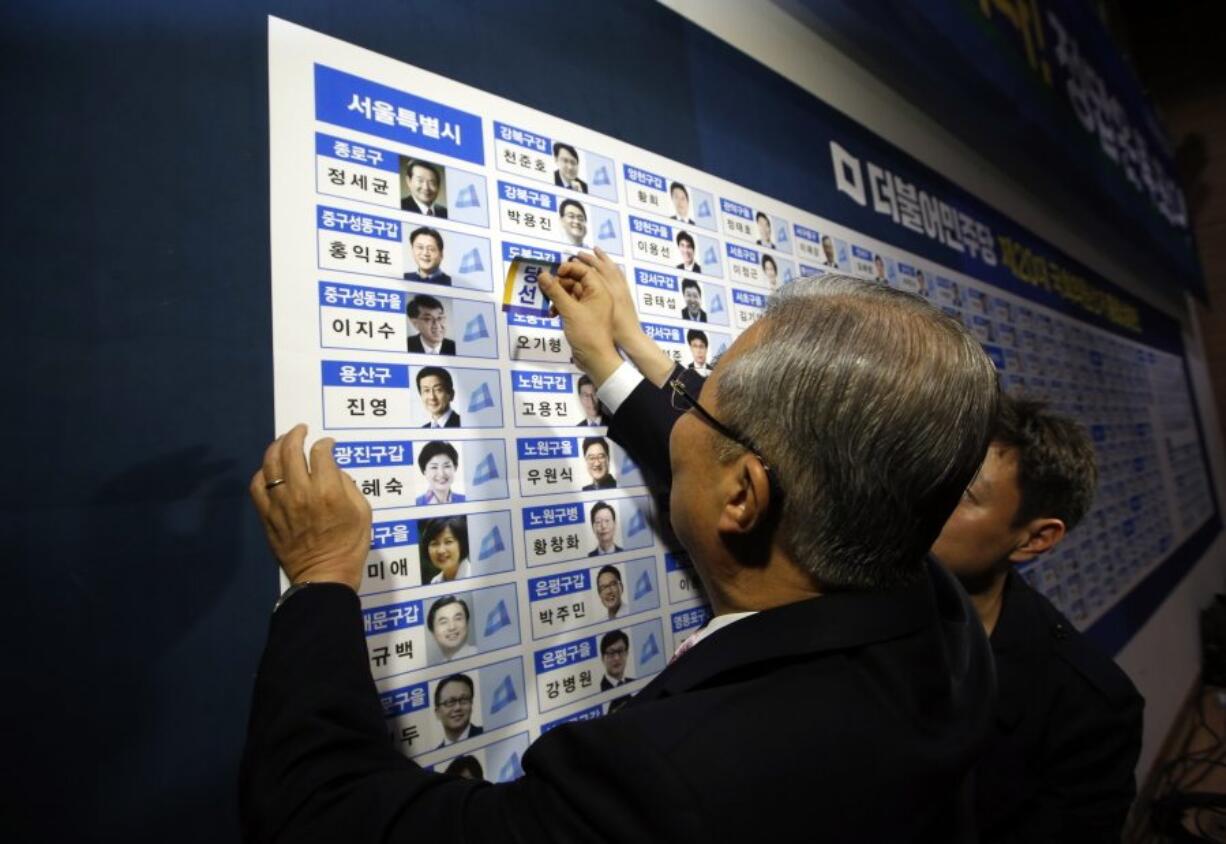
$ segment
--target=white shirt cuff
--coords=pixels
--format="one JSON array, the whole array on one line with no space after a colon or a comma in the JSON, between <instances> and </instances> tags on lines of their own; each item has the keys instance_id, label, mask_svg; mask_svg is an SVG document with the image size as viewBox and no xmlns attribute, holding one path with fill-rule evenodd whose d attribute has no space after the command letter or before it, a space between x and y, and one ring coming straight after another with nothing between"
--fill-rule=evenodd
<instances>
[{"instance_id":1,"label":"white shirt cuff","mask_svg":"<svg viewBox=\"0 0 1226 844\"><path fill-rule=\"evenodd\" d=\"M619 368L600 385L597 390L597 396L600 401L608 410L611 415L615 412L645 377L628 361L623 361Z\"/></svg>"}]
</instances>

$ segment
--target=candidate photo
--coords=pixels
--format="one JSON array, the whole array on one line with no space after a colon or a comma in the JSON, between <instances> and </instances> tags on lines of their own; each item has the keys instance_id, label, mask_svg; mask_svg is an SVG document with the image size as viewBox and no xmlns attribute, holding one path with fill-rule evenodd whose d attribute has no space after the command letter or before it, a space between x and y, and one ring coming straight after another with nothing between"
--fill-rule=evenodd
<instances>
[{"instance_id":1,"label":"candidate photo","mask_svg":"<svg viewBox=\"0 0 1226 844\"><path fill-rule=\"evenodd\" d=\"M769 216L764 213L759 211L756 215L755 220L758 230L758 237L756 244L762 247L773 249L777 248L772 239L772 225Z\"/></svg>"},{"instance_id":2,"label":"candidate photo","mask_svg":"<svg viewBox=\"0 0 1226 844\"><path fill-rule=\"evenodd\" d=\"M465 515L419 520L419 553L423 583L436 584L470 577L473 573L470 559L467 520Z\"/></svg>"},{"instance_id":3,"label":"candidate photo","mask_svg":"<svg viewBox=\"0 0 1226 844\"><path fill-rule=\"evenodd\" d=\"M703 268L694 260L696 249L695 240L688 232L682 231L676 235L675 241L682 259L676 268L688 272L701 273Z\"/></svg>"},{"instance_id":4,"label":"candidate photo","mask_svg":"<svg viewBox=\"0 0 1226 844\"><path fill-rule=\"evenodd\" d=\"M588 193L588 187L586 182L579 178L579 155L577 149L569 144L556 142L553 146L556 169L554 173L554 181L555 185L579 192Z\"/></svg>"},{"instance_id":5,"label":"candidate photo","mask_svg":"<svg viewBox=\"0 0 1226 844\"><path fill-rule=\"evenodd\" d=\"M705 332L697 329L689 329L686 334L686 341L690 351L692 360L687 368L696 372L704 378L709 376L713 370L707 361L709 346L709 341Z\"/></svg>"},{"instance_id":6,"label":"candidate photo","mask_svg":"<svg viewBox=\"0 0 1226 844\"><path fill-rule=\"evenodd\" d=\"M832 238L828 235L824 235L821 239L821 246L823 254L823 265L828 268L838 269L838 264L836 258L835 247Z\"/></svg>"},{"instance_id":7,"label":"candidate photo","mask_svg":"<svg viewBox=\"0 0 1226 844\"><path fill-rule=\"evenodd\" d=\"M418 370L415 379L417 389L424 408L431 419L420 427L425 428L457 428L462 427L460 414L451 406L455 398L454 382L450 373L446 368L435 366L426 366Z\"/></svg>"},{"instance_id":8,"label":"candidate photo","mask_svg":"<svg viewBox=\"0 0 1226 844\"><path fill-rule=\"evenodd\" d=\"M616 488L617 484L615 477L610 473L610 454L608 442L604 437L594 436L583 439L581 449L591 482L582 487L582 491L589 491Z\"/></svg>"},{"instance_id":9,"label":"candidate photo","mask_svg":"<svg viewBox=\"0 0 1226 844\"><path fill-rule=\"evenodd\" d=\"M617 566L607 565L599 570L596 580L596 586L599 598L607 613L606 621L626 615L627 607L623 599L624 589L621 571Z\"/></svg>"},{"instance_id":10,"label":"candidate photo","mask_svg":"<svg viewBox=\"0 0 1226 844\"><path fill-rule=\"evenodd\" d=\"M692 279L684 279L681 283L681 289L685 305L680 311L680 315L683 320L702 322L706 323L708 319L706 311L702 307L702 295L701 288L698 282Z\"/></svg>"},{"instance_id":11,"label":"candidate photo","mask_svg":"<svg viewBox=\"0 0 1226 844\"><path fill-rule=\"evenodd\" d=\"M427 627L440 654L441 661L450 661L478 654L476 645L470 642L470 614L468 604L462 599L454 595L446 595L433 602L427 613Z\"/></svg>"},{"instance_id":12,"label":"candidate photo","mask_svg":"<svg viewBox=\"0 0 1226 844\"><path fill-rule=\"evenodd\" d=\"M588 375L584 374L577 379L577 393L584 417L577 425L581 427L604 427L607 423L608 411L597 397L597 389Z\"/></svg>"},{"instance_id":13,"label":"candidate photo","mask_svg":"<svg viewBox=\"0 0 1226 844\"><path fill-rule=\"evenodd\" d=\"M583 246L587 234L587 214L582 204L572 199L565 199L559 207L559 212L563 233L572 246Z\"/></svg>"},{"instance_id":14,"label":"candidate photo","mask_svg":"<svg viewBox=\"0 0 1226 844\"><path fill-rule=\"evenodd\" d=\"M444 256L444 241L442 235L435 229L423 226L413 230L409 237L410 253L415 269L404 274L404 280L447 286L452 286L452 278L440 269Z\"/></svg>"},{"instance_id":15,"label":"candidate photo","mask_svg":"<svg viewBox=\"0 0 1226 844\"><path fill-rule=\"evenodd\" d=\"M604 634L600 642L600 650L604 671L600 685L601 691L606 691L632 682L634 678L626 674L626 668L630 645L629 636L623 630L614 630Z\"/></svg>"},{"instance_id":16,"label":"candidate photo","mask_svg":"<svg viewBox=\"0 0 1226 844\"><path fill-rule=\"evenodd\" d=\"M760 263L763 274L767 285L770 290L775 290L778 284L778 270L777 265L772 256L763 254Z\"/></svg>"},{"instance_id":17,"label":"candidate photo","mask_svg":"<svg viewBox=\"0 0 1226 844\"><path fill-rule=\"evenodd\" d=\"M689 225L694 225L694 220L689 217L690 209L690 198L688 190L681 182L673 181L670 185L669 192L674 208L674 213L670 219Z\"/></svg>"},{"instance_id":18,"label":"candidate photo","mask_svg":"<svg viewBox=\"0 0 1226 844\"><path fill-rule=\"evenodd\" d=\"M471 721L475 695L473 681L468 675L460 673L451 675L439 681L435 688L435 714L443 729L444 737L436 750L482 734L484 729Z\"/></svg>"},{"instance_id":19,"label":"candidate photo","mask_svg":"<svg viewBox=\"0 0 1226 844\"><path fill-rule=\"evenodd\" d=\"M457 449L450 443L442 441L431 441L421 448L417 460L419 468L428 485L427 491L415 498L415 504L421 506L438 504L461 503L465 501L465 496L452 490L459 462Z\"/></svg>"},{"instance_id":20,"label":"candidate photo","mask_svg":"<svg viewBox=\"0 0 1226 844\"><path fill-rule=\"evenodd\" d=\"M448 215L447 208L439 200L440 194L445 196L445 167L420 159L409 159L401 156L402 183L401 190L401 208L405 211L445 219Z\"/></svg>"},{"instance_id":21,"label":"candidate photo","mask_svg":"<svg viewBox=\"0 0 1226 844\"><path fill-rule=\"evenodd\" d=\"M615 544L616 526L616 513L613 507L606 502L602 501L596 503L591 509L590 522L596 544L595 548L588 553L588 557L596 557L621 552L623 548ZM620 574L618 578L620 584ZM618 598L620 600L620 592Z\"/></svg>"},{"instance_id":22,"label":"candidate photo","mask_svg":"<svg viewBox=\"0 0 1226 844\"><path fill-rule=\"evenodd\" d=\"M447 327L445 306L438 298L425 294L418 294L411 298L406 309L407 318L417 333L410 335L407 340L407 351L413 353L452 356L456 355L456 345L454 340L446 337Z\"/></svg>"}]
</instances>

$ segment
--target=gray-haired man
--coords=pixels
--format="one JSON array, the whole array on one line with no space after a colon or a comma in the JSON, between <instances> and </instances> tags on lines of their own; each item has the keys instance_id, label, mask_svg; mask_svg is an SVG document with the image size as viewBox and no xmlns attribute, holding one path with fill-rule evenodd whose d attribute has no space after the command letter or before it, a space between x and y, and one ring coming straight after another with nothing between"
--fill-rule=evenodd
<instances>
[{"instance_id":1,"label":"gray-haired man","mask_svg":"<svg viewBox=\"0 0 1226 844\"><path fill-rule=\"evenodd\" d=\"M257 684L245 772L245 817L251 839L355 837L356 823L386 840L443 836L475 841L529 840L714 841L790 836L805 828L831 840L959 842L970 830L965 778L987 730L993 686L985 634L962 590L925 555L983 458L998 399L995 369L963 327L910 294L848 278L795 285L734 343L701 389L642 334L623 276L602 252L539 280L561 315L576 361L616 406L613 424L630 454L671 495L671 525L705 583L716 618L614 716L550 729L523 757L523 779L488 787L426 773L390 750L366 655L360 602L356 595L369 545L370 513L336 513L351 486L334 466L326 439L304 466L301 427L270 449L250 488L275 550L293 583L314 581L278 609ZM643 377L622 369L618 346L641 366ZM311 524L327 524L338 540L323 543Z\"/></svg>"}]
</instances>

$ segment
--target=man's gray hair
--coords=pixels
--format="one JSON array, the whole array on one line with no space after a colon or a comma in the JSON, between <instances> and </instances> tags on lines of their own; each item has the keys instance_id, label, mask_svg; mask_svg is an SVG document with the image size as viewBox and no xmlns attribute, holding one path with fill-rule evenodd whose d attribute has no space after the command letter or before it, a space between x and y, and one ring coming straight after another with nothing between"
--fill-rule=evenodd
<instances>
[{"instance_id":1,"label":"man's gray hair","mask_svg":"<svg viewBox=\"0 0 1226 844\"><path fill-rule=\"evenodd\" d=\"M923 574L922 560L984 458L999 401L998 379L992 362L965 328L918 296L841 274L797 281L773 296L756 329L763 333L757 345L718 368L718 402L722 419L754 442L775 470L784 496L777 526L781 544L823 589L884 589L916 582ZM724 440L722 461L741 453L740 447Z\"/></svg>"}]
</instances>

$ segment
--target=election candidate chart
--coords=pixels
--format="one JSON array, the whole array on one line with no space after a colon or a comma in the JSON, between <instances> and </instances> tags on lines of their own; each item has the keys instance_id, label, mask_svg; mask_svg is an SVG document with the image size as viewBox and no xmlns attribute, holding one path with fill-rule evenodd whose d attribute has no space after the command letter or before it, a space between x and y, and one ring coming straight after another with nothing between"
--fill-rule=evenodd
<instances>
[{"instance_id":1,"label":"election candidate chart","mask_svg":"<svg viewBox=\"0 0 1226 844\"><path fill-rule=\"evenodd\" d=\"M558 264L578 250L601 246L624 268L644 328L676 362L703 372L762 313L772 292L805 277L841 271L918 293L966 325L997 364L1006 387L1043 397L1090 428L1102 477L1094 510L1070 539L1024 574L1080 627L1089 628L1216 515L1180 346L1150 341L1148 309L1047 260L1039 281L1035 255L989 220L966 212L846 143L819 150L813 166L830 167L840 196L885 221L871 236L607 136L271 17L269 34L272 287L276 429L307 421L314 436L334 436L336 461L354 477L375 511L362 595L370 669L380 692L390 738L403 753L435 771L473 762L491 782L514 779L530 741L561 722L605 716L662 670L678 644L710 618L702 587L683 551L662 541L640 469L604 432L608 420L592 386L573 365L565 337L528 272L503 287L512 263ZM890 244L889 226L925 236L951 255L947 263ZM1005 269L1037 290L1061 292L1068 308L994 280Z\"/></svg>"}]
</instances>

